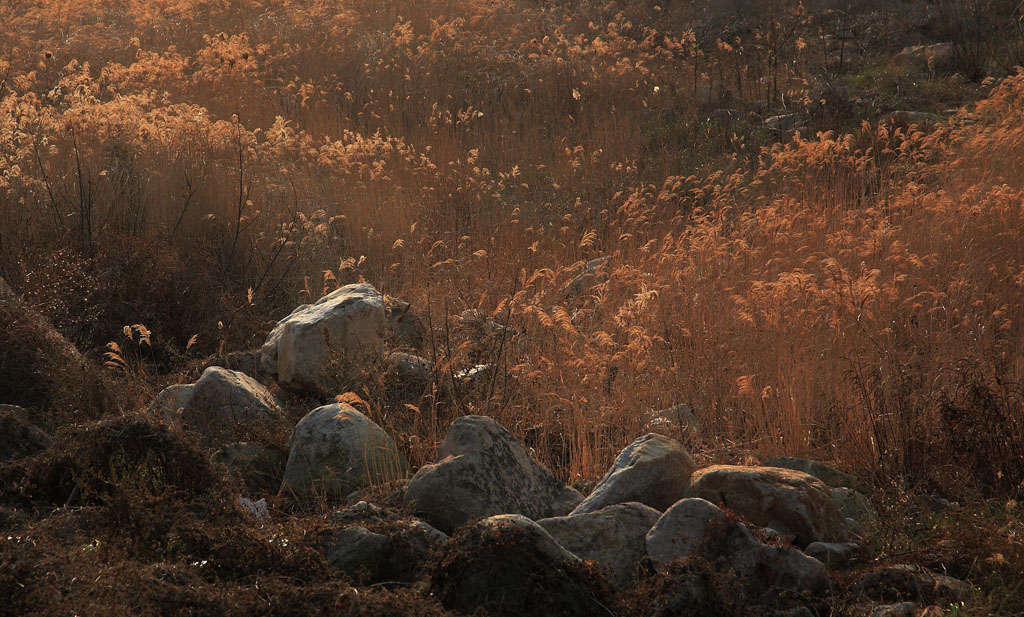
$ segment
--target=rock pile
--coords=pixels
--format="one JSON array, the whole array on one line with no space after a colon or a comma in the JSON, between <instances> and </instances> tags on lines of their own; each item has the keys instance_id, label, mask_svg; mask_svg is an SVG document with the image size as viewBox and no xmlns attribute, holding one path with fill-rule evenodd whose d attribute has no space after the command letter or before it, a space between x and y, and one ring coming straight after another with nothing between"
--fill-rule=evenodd
<instances>
[{"instance_id":1,"label":"rock pile","mask_svg":"<svg viewBox=\"0 0 1024 617\"><path fill-rule=\"evenodd\" d=\"M260 352L260 366L265 373L273 377L282 388L300 393L319 393L330 389L332 385L356 378L358 373L382 355L386 326L386 318L383 296L369 284L355 284L342 287L312 304L299 306L290 315L279 322L269 334Z\"/></svg>"},{"instance_id":2,"label":"rock pile","mask_svg":"<svg viewBox=\"0 0 1024 617\"><path fill-rule=\"evenodd\" d=\"M764 466L715 465L699 469L682 443L660 433L643 434L625 448L586 498L542 466L513 434L489 417L471 415L453 421L434 459L409 478L409 465L392 436L365 415L344 402L318 406L295 423L286 459L279 450L242 440L256 432L278 430L287 419L272 394L251 375L210 366L196 383L170 386L150 405L150 415L201 433L219 451L213 456L254 493L335 504L356 503L333 514L321 545L326 562L347 578L368 584L429 579L429 591L449 610L505 615L552 613L563 615L613 614L618 591L629 590L651 576L667 579L687 572L682 589L703 580L736 581L729 593L744 602L778 606L781 598L814 598L838 583L829 572L854 568L840 579L889 612L962 597L970 590L966 583L908 566L881 567L855 578L860 549L848 540L874 524L874 510L850 476L813 460L794 458L769 459ZM272 376L280 387L314 396L345 372L367 371L386 358L388 373L404 383L421 385L433 378L430 362L404 351L381 352L386 324L399 349L415 349L423 338L406 305L390 302L386 313L382 296L368 285L350 285L295 311L275 327L259 355L263 374ZM47 448L47 436L4 409L3 419L29 450ZM679 592L656 609L662 615L679 601L722 596L720 584L716 591ZM692 410L684 404L658 413L677 425L696 425ZM240 498L240 504L260 504L257 518L272 517L274 500ZM458 377L464 385L496 368L484 364ZM380 507L368 502L386 485L391 492ZM583 273L596 278L608 261L597 260ZM7 445L0 458L21 455Z\"/></svg>"}]
</instances>

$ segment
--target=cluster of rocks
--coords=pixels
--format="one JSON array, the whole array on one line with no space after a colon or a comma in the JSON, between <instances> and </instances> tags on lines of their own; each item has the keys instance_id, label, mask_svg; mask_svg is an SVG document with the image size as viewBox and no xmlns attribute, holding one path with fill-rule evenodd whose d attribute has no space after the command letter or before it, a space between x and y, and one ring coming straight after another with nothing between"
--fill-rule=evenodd
<instances>
[{"instance_id":1,"label":"cluster of rocks","mask_svg":"<svg viewBox=\"0 0 1024 617\"><path fill-rule=\"evenodd\" d=\"M678 563L696 559L741 582L742 595L754 602L771 602L783 593L812 597L825 593L834 583L829 572L855 566L859 547L850 541L873 523L874 511L852 478L818 462L791 458L772 459L764 466L717 465L699 470L683 444L655 432L639 437L621 452L610 469L587 496L557 480L513 435L490 417L466 416L453 421L434 460L409 477L410 466L392 437L373 421L345 402L315 407L292 428L287 455L248 443L261 432L287 429L287 418L272 394L254 377L222 367L209 367L194 384L169 387L154 401L150 412L193 429L220 448L215 458L243 477L253 490L276 488L282 497L354 504L331 517L336 529L323 543L328 561L338 570L365 582L416 580L428 575L434 592L450 608L472 612L479 608L500 614L534 610L520 571L502 563L507 559L554 573L539 584L550 601L581 608L577 614L601 614L601 596L586 573L596 569L614 588L631 588L648 572L671 573ZM325 376L360 370L379 359L386 336L416 336L400 333L408 308L387 312L383 298L370 285L353 285L298 309L274 328L259 354L260 371L291 392L316 393L326 386ZM680 406L657 413L652 420L695 426L693 410ZM369 487L392 486L385 510L361 498ZM893 575L911 588L933 574L918 570L899 570ZM420 374L417 358L407 353L398 360L407 374ZM267 502L244 499L243 506L257 516L267 516ZM925 595L908 593L894 599L918 604L930 601ZM942 581L950 595L966 593L953 581ZM856 582L868 589L874 584L866 577Z\"/></svg>"}]
</instances>

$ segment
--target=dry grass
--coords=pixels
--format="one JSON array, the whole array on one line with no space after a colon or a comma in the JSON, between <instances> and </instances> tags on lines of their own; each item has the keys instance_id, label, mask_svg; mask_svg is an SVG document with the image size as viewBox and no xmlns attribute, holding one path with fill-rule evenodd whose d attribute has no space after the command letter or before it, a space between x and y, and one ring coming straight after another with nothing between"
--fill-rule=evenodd
<instances>
[{"instance_id":1,"label":"dry grass","mask_svg":"<svg viewBox=\"0 0 1024 617\"><path fill-rule=\"evenodd\" d=\"M127 324L145 323L160 351L138 359L165 371L180 368L187 343L198 333L192 355L252 346L291 305L347 282L365 280L411 303L432 327L429 350L444 384L400 418L372 399L377 416L409 433L398 437L417 464L427 459L451 417L471 411L491 414L523 438L567 480L598 477L619 449L644 429L644 413L685 401L695 409L702 429L686 437L700 456L810 454L874 478L955 492L1015 493L1024 479L1021 399L1024 256L1022 76L966 87L966 79L932 66L907 68L906 76L948 93L987 92L929 132L857 122L891 110L845 100L841 81L948 26L918 3L833 2L811 9L783 0L765 2L737 19L732 6L458 1L324 2L175 0L132 2L17 0L0 11L0 272L82 344L98 350ZM797 110L824 132L781 142L758 119ZM586 260L610 255L607 278L573 299L557 293ZM457 315L476 308L508 326L482 342L459 332ZM502 367L484 389L466 393L453 374L478 360ZM986 48L984 70L995 71L1014 47ZM891 23L895 35L865 34L864 23Z\"/></svg>"}]
</instances>

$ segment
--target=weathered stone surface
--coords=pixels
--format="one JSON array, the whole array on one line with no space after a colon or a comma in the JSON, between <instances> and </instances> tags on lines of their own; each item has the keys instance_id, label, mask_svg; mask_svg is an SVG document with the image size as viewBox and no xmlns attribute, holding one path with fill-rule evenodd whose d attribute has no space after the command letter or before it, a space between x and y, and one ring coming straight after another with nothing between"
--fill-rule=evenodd
<instances>
[{"instance_id":1,"label":"weathered stone surface","mask_svg":"<svg viewBox=\"0 0 1024 617\"><path fill-rule=\"evenodd\" d=\"M657 576L648 578L649 586L642 595L638 595L640 606L635 614L647 617L709 617L728 616L737 617L737 607L746 599L738 592L735 579L724 575L705 560L691 559L674 563L666 570L659 571Z\"/></svg>"},{"instance_id":2,"label":"weathered stone surface","mask_svg":"<svg viewBox=\"0 0 1024 617\"><path fill-rule=\"evenodd\" d=\"M446 608L468 614L477 614L481 609L493 617L514 617L549 614L570 617L587 617L610 614L611 600L579 559L559 545L541 526L520 515L500 515L480 521L461 530L447 542L431 579L430 591Z\"/></svg>"},{"instance_id":3,"label":"weathered stone surface","mask_svg":"<svg viewBox=\"0 0 1024 617\"><path fill-rule=\"evenodd\" d=\"M764 127L780 136L785 136L797 131L807 129L808 118L804 115L799 113L785 113L771 116L765 119L763 122Z\"/></svg>"},{"instance_id":4,"label":"weathered stone surface","mask_svg":"<svg viewBox=\"0 0 1024 617\"><path fill-rule=\"evenodd\" d=\"M876 569L864 574L851 585L851 590L877 602L896 602L909 601L929 603L958 601L966 598L971 592L971 587L968 583L952 577L932 572L918 566L907 564L897 564Z\"/></svg>"},{"instance_id":5,"label":"weathered stone surface","mask_svg":"<svg viewBox=\"0 0 1024 617\"><path fill-rule=\"evenodd\" d=\"M874 607L870 610L869 617L918 617L921 611L920 605L915 602L901 602L899 603L883 605Z\"/></svg>"},{"instance_id":6,"label":"weathered stone surface","mask_svg":"<svg viewBox=\"0 0 1024 617\"><path fill-rule=\"evenodd\" d=\"M815 542L808 545L804 551L807 555L816 559L826 565L828 568L833 570L846 568L854 559L859 549L856 544L846 543L829 543Z\"/></svg>"},{"instance_id":7,"label":"weathered stone surface","mask_svg":"<svg viewBox=\"0 0 1024 617\"><path fill-rule=\"evenodd\" d=\"M860 525L871 525L877 521L877 512L869 500L862 494L852 489L844 487L837 487L830 490L830 495L844 517L855 520Z\"/></svg>"},{"instance_id":8,"label":"weathered stone surface","mask_svg":"<svg viewBox=\"0 0 1024 617\"><path fill-rule=\"evenodd\" d=\"M687 430L695 430L699 428L699 422L692 408L686 404L679 404L668 408L651 412L647 416L647 429L653 432L659 432L663 434L678 434Z\"/></svg>"},{"instance_id":9,"label":"weathered stone surface","mask_svg":"<svg viewBox=\"0 0 1024 617\"><path fill-rule=\"evenodd\" d=\"M256 500L243 496L239 496L238 501L239 505L244 511L260 520L266 519L269 514L269 506L265 498L261 498Z\"/></svg>"},{"instance_id":10,"label":"weathered stone surface","mask_svg":"<svg viewBox=\"0 0 1024 617\"><path fill-rule=\"evenodd\" d=\"M620 587L625 587L637 581L640 561L646 556L646 534L662 515L659 511L639 503L631 502L609 506L598 511L577 515L544 519L538 522L559 544L583 560L594 562L608 571L610 580Z\"/></svg>"},{"instance_id":11,"label":"weathered stone surface","mask_svg":"<svg viewBox=\"0 0 1024 617\"><path fill-rule=\"evenodd\" d=\"M920 127L935 124L941 121L941 117L934 113L906 110L898 110L885 114L881 119L879 123L904 127L908 127L912 125L916 125Z\"/></svg>"},{"instance_id":12,"label":"weathered stone surface","mask_svg":"<svg viewBox=\"0 0 1024 617\"><path fill-rule=\"evenodd\" d=\"M505 513L521 514L534 519L565 515L583 498L578 492L561 484L550 472L535 461L515 438L492 419L480 416L467 416L458 419L453 423L439 449L436 463L422 467L409 483L404 498L404 507L424 518L440 530L450 532L471 519Z\"/></svg>"},{"instance_id":13,"label":"weathered stone surface","mask_svg":"<svg viewBox=\"0 0 1024 617\"><path fill-rule=\"evenodd\" d=\"M260 352L235 352L227 355L225 359L225 368L246 374L254 378L259 378L260 356Z\"/></svg>"},{"instance_id":14,"label":"weathered stone surface","mask_svg":"<svg viewBox=\"0 0 1024 617\"><path fill-rule=\"evenodd\" d=\"M611 256L605 256L591 260L586 263L582 271L562 287L559 293L566 300L585 294L590 291L593 287L608 280L608 274L606 266L611 261Z\"/></svg>"},{"instance_id":15,"label":"weathered stone surface","mask_svg":"<svg viewBox=\"0 0 1024 617\"><path fill-rule=\"evenodd\" d=\"M389 343L399 347L415 350L423 349L426 339L426 328L421 319L412 311L409 303L395 298L387 297L385 301L386 321L386 338Z\"/></svg>"},{"instance_id":16,"label":"weathered stone surface","mask_svg":"<svg viewBox=\"0 0 1024 617\"><path fill-rule=\"evenodd\" d=\"M326 547L326 557L331 566L355 579L360 578L376 579L381 571L385 570L392 548L391 539L386 535L374 533L361 526L352 526L339 530Z\"/></svg>"},{"instance_id":17,"label":"weathered stone surface","mask_svg":"<svg viewBox=\"0 0 1024 617\"><path fill-rule=\"evenodd\" d=\"M221 440L236 441L250 437L256 432L277 429L283 424L284 416L273 397L261 384L245 374L218 367L210 367L204 371L200 379L193 385L191 393L182 411L182 420L185 426L201 431L208 440L215 441Z\"/></svg>"},{"instance_id":18,"label":"weathered stone surface","mask_svg":"<svg viewBox=\"0 0 1024 617\"><path fill-rule=\"evenodd\" d=\"M388 363L390 370L397 382L396 385L421 386L429 382L431 377L432 365L429 360L409 353L400 352L391 354L388 358Z\"/></svg>"},{"instance_id":19,"label":"weathered stone surface","mask_svg":"<svg viewBox=\"0 0 1024 617\"><path fill-rule=\"evenodd\" d=\"M815 477L830 487L854 487L857 483L855 478L828 465L812 459L796 457L771 457L764 462L764 466L788 469L802 472Z\"/></svg>"},{"instance_id":20,"label":"weathered stone surface","mask_svg":"<svg viewBox=\"0 0 1024 617\"><path fill-rule=\"evenodd\" d=\"M385 330L385 314L382 295L369 284L346 285L310 305L302 305L278 323L268 336L260 352L260 364L263 371L274 376L281 387L300 393L315 393L331 389L337 382L355 378L359 372L382 354Z\"/></svg>"},{"instance_id":21,"label":"weathered stone surface","mask_svg":"<svg viewBox=\"0 0 1024 617\"><path fill-rule=\"evenodd\" d=\"M44 431L29 422L27 412L22 408L12 405L0 405L0 462L17 458L34 455L48 448L51 443L51 438Z\"/></svg>"},{"instance_id":22,"label":"weathered stone surface","mask_svg":"<svg viewBox=\"0 0 1024 617\"><path fill-rule=\"evenodd\" d=\"M609 505L633 501L639 502L661 511L665 510L684 495L695 468L692 458L683 445L668 437L657 434L649 434L638 438L620 453L609 470L586 499L573 510L574 515L599 510Z\"/></svg>"},{"instance_id":23,"label":"weathered stone surface","mask_svg":"<svg viewBox=\"0 0 1024 617\"><path fill-rule=\"evenodd\" d=\"M458 387L462 392L467 393L487 386L493 380L496 367L491 364L479 364L459 371L454 374L454 380Z\"/></svg>"},{"instance_id":24,"label":"weathered stone surface","mask_svg":"<svg viewBox=\"0 0 1024 617\"><path fill-rule=\"evenodd\" d=\"M702 556L712 562L721 557L740 575L754 571L760 558L761 544L753 533L739 520L729 516L715 505L703 499L687 498L679 501L666 511L646 536L647 551L655 568L660 571L665 570L670 563L678 559L693 556Z\"/></svg>"},{"instance_id":25,"label":"weathered stone surface","mask_svg":"<svg viewBox=\"0 0 1024 617\"><path fill-rule=\"evenodd\" d=\"M181 422L184 409L192 395L194 384L176 384L163 389L146 409L146 415L153 418L158 419L169 425L175 425Z\"/></svg>"},{"instance_id":26,"label":"weathered stone surface","mask_svg":"<svg viewBox=\"0 0 1024 617\"><path fill-rule=\"evenodd\" d=\"M279 487L285 463L285 457L277 449L257 443L247 442L241 442L225 446L213 455L213 460L224 465L230 474L240 479L250 491L258 493L268 493L273 492Z\"/></svg>"},{"instance_id":27,"label":"weathered stone surface","mask_svg":"<svg viewBox=\"0 0 1024 617\"><path fill-rule=\"evenodd\" d=\"M814 593L824 590L828 584L827 570L823 564L792 548L763 545L742 522L730 516L713 504L703 499L687 498L676 503L662 516L646 537L647 551L657 571L669 571L672 563L680 559L693 556L701 557L721 568L732 571L745 582L750 593L756 596L778 589Z\"/></svg>"},{"instance_id":28,"label":"weathered stone surface","mask_svg":"<svg viewBox=\"0 0 1024 617\"><path fill-rule=\"evenodd\" d=\"M792 536L797 546L804 547L813 542L842 542L847 539L848 533L844 520L825 485L814 477L801 472L779 468L718 465L696 471L693 476L687 495L705 499L728 508L756 525L772 528L783 534Z\"/></svg>"},{"instance_id":29,"label":"weathered stone surface","mask_svg":"<svg viewBox=\"0 0 1024 617\"><path fill-rule=\"evenodd\" d=\"M296 426L289 445L290 450L281 488L282 493L303 497L323 495L333 500L339 500L360 489L404 477L408 470L408 464L391 437L372 421L349 405L339 403L320 407L307 414Z\"/></svg>"},{"instance_id":30,"label":"weathered stone surface","mask_svg":"<svg viewBox=\"0 0 1024 617\"><path fill-rule=\"evenodd\" d=\"M910 46L903 48L896 56L897 60L916 62L925 62L930 65L939 62L945 61L953 56L953 47L951 42L934 43L935 44Z\"/></svg>"}]
</instances>

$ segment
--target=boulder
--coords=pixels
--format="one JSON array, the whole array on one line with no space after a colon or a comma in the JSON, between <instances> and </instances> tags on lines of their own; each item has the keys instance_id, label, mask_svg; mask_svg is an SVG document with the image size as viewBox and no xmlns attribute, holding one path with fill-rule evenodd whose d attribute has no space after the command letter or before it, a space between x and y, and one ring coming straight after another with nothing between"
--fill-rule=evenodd
<instances>
[{"instance_id":1,"label":"boulder","mask_svg":"<svg viewBox=\"0 0 1024 617\"><path fill-rule=\"evenodd\" d=\"M290 450L281 488L281 493L304 497L323 495L332 500L341 500L354 491L404 477L408 471L408 464L391 437L375 423L349 405L339 403L320 407L308 413L296 426L289 445Z\"/></svg>"},{"instance_id":2,"label":"boulder","mask_svg":"<svg viewBox=\"0 0 1024 617\"><path fill-rule=\"evenodd\" d=\"M812 459L796 457L771 457L764 462L764 466L788 469L802 472L815 477L830 487L852 487L858 485L855 478L828 465Z\"/></svg>"},{"instance_id":3,"label":"boulder","mask_svg":"<svg viewBox=\"0 0 1024 617\"><path fill-rule=\"evenodd\" d=\"M755 535L739 520L730 516L713 504L703 499L687 498L679 501L666 511L648 533L645 540L648 553L656 570L665 571L672 562L678 559L690 557L702 557L712 562L722 558L739 574L753 572L759 562L762 545Z\"/></svg>"},{"instance_id":4,"label":"boulder","mask_svg":"<svg viewBox=\"0 0 1024 617\"><path fill-rule=\"evenodd\" d=\"M12 405L0 405L0 462L34 455L47 449L51 443L51 438L43 431L29 421L27 412L22 408Z\"/></svg>"},{"instance_id":5,"label":"boulder","mask_svg":"<svg viewBox=\"0 0 1024 617\"><path fill-rule=\"evenodd\" d=\"M943 62L953 57L953 46L951 42L941 42L933 44L910 46L904 48L897 54L896 58L898 61L911 62L924 62L929 65L933 65L937 62Z\"/></svg>"},{"instance_id":6,"label":"boulder","mask_svg":"<svg viewBox=\"0 0 1024 617\"><path fill-rule=\"evenodd\" d=\"M597 511L577 515L544 519L537 521L559 544L583 560L593 562L605 569L611 581L620 587L626 587L637 581L641 562L646 556L645 536L661 516L659 511L639 503L631 502L612 505Z\"/></svg>"},{"instance_id":7,"label":"boulder","mask_svg":"<svg viewBox=\"0 0 1024 617\"><path fill-rule=\"evenodd\" d=\"M611 256L605 256L588 261L584 266L583 270L561 288L559 294L563 299L568 300L587 293L595 286L608 280L608 274L606 266L611 261Z\"/></svg>"},{"instance_id":8,"label":"boulder","mask_svg":"<svg viewBox=\"0 0 1024 617\"><path fill-rule=\"evenodd\" d=\"M399 352L388 355L389 375L394 376L395 386L413 387L426 385L431 380L432 365L430 361L421 357L409 353Z\"/></svg>"},{"instance_id":9,"label":"boulder","mask_svg":"<svg viewBox=\"0 0 1024 617\"><path fill-rule=\"evenodd\" d=\"M385 570L392 546L390 538L386 535L372 532L363 526L349 526L338 531L325 548L328 563L334 568L361 582L376 580L381 572Z\"/></svg>"},{"instance_id":10,"label":"boulder","mask_svg":"<svg viewBox=\"0 0 1024 617\"><path fill-rule=\"evenodd\" d=\"M870 525L877 521L878 516L876 510L870 501L862 494L852 489L844 487L837 487L830 490L830 495L844 517L855 521L860 525Z\"/></svg>"},{"instance_id":11,"label":"boulder","mask_svg":"<svg viewBox=\"0 0 1024 617\"><path fill-rule=\"evenodd\" d=\"M265 498L261 498L256 500L243 496L239 496L238 503L242 510L260 520L265 520L269 515L269 506Z\"/></svg>"},{"instance_id":12,"label":"boulder","mask_svg":"<svg viewBox=\"0 0 1024 617\"><path fill-rule=\"evenodd\" d=\"M758 596L778 590L819 593L828 588L827 570L823 564L793 548L763 545L744 524L708 501L696 498L685 498L673 505L647 534L646 541L647 551L656 570L670 573L673 563L681 559L692 557L702 558L724 571L731 571L746 584L749 593Z\"/></svg>"},{"instance_id":13,"label":"boulder","mask_svg":"<svg viewBox=\"0 0 1024 617\"><path fill-rule=\"evenodd\" d=\"M534 520L564 515L581 501L582 495L576 490L566 487L529 455L525 448L506 430L489 417L467 416L458 419L453 423L438 451L437 462L421 468L409 483L404 496L404 506L447 534L472 519L499 514L522 514Z\"/></svg>"},{"instance_id":14,"label":"boulder","mask_svg":"<svg viewBox=\"0 0 1024 617\"><path fill-rule=\"evenodd\" d=\"M368 512L362 513L363 522L346 525L326 538L324 545L325 555L331 566L347 575L356 582L365 585L387 582L413 582L426 576L433 559L448 536L422 521L406 518L394 519L379 511L375 514ZM341 520L361 517L359 512L347 512L331 520ZM358 504L347 510L358 510Z\"/></svg>"},{"instance_id":15,"label":"boulder","mask_svg":"<svg viewBox=\"0 0 1024 617\"><path fill-rule=\"evenodd\" d=\"M826 565L830 570L843 569L850 565L860 548L856 544L848 543L829 543L815 542L808 545L804 551L806 555L814 558Z\"/></svg>"},{"instance_id":16,"label":"boulder","mask_svg":"<svg viewBox=\"0 0 1024 617\"><path fill-rule=\"evenodd\" d=\"M941 117L935 113L916 111L902 110L898 110L887 113L880 119L880 123L897 127L909 127L913 125L924 127L935 124L941 121Z\"/></svg>"},{"instance_id":17,"label":"boulder","mask_svg":"<svg viewBox=\"0 0 1024 617\"><path fill-rule=\"evenodd\" d=\"M480 391L488 386L494 378L496 367L492 364L479 364L468 368L457 371L454 375L454 381L459 391L464 395Z\"/></svg>"},{"instance_id":18,"label":"boulder","mask_svg":"<svg viewBox=\"0 0 1024 617\"><path fill-rule=\"evenodd\" d=\"M685 404L679 404L668 408L647 413L646 430L667 435L680 435L688 431L693 431L699 429L699 422L691 407Z\"/></svg>"},{"instance_id":19,"label":"boulder","mask_svg":"<svg viewBox=\"0 0 1024 617\"><path fill-rule=\"evenodd\" d=\"M160 420L166 424L174 426L181 422L184 409L192 395L194 384L174 384L163 389L147 408L145 413L149 417Z\"/></svg>"},{"instance_id":20,"label":"boulder","mask_svg":"<svg viewBox=\"0 0 1024 617\"><path fill-rule=\"evenodd\" d=\"M918 566L907 564L896 564L882 567L865 573L851 585L850 590L877 602L896 602L909 601L930 603L959 601L967 598L973 589L968 583L952 577L932 572Z\"/></svg>"},{"instance_id":21,"label":"boulder","mask_svg":"<svg viewBox=\"0 0 1024 617\"><path fill-rule=\"evenodd\" d=\"M798 131L807 129L808 124L808 120L805 115L798 113L786 113L775 115L767 118L762 122L765 128L779 136L786 136Z\"/></svg>"},{"instance_id":22,"label":"boulder","mask_svg":"<svg viewBox=\"0 0 1024 617\"><path fill-rule=\"evenodd\" d=\"M915 602L902 602L898 603L876 606L871 608L868 617L919 617L922 610L919 604Z\"/></svg>"},{"instance_id":23,"label":"boulder","mask_svg":"<svg viewBox=\"0 0 1024 617\"><path fill-rule=\"evenodd\" d=\"M255 493L272 493L279 487L285 460L281 452L274 448L257 443L242 442L228 445L222 448L213 455L214 462L223 464L231 475L241 480L248 489Z\"/></svg>"},{"instance_id":24,"label":"boulder","mask_svg":"<svg viewBox=\"0 0 1024 617\"><path fill-rule=\"evenodd\" d=\"M735 577L724 575L704 559L686 559L674 562L646 580L643 593L635 594L638 606L635 614L647 617L701 617L724 616L736 617L746 614L739 608L745 605L745 598L737 592L737 582Z\"/></svg>"},{"instance_id":25,"label":"boulder","mask_svg":"<svg viewBox=\"0 0 1024 617\"><path fill-rule=\"evenodd\" d=\"M577 506L572 515L596 511L613 504L633 501L645 504L660 511L665 510L683 496L696 466L683 444L665 436L651 433L638 438L620 453L609 470L594 488L590 495Z\"/></svg>"},{"instance_id":26,"label":"boulder","mask_svg":"<svg viewBox=\"0 0 1024 617\"><path fill-rule=\"evenodd\" d=\"M224 367L235 371L244 373L254 378L259 378L260 356L260 352L234 352L227 355L225 359Z\"/></svg>"},{"instance_id":27,"label":"boulder","mask_svg":"<svg viewBox=\"0 0 1024 617\"><path fill-rule=\"evenodd\" d=\"M254 379L245 374L218 367L210 367L204 371L200 378L193 386L181 414L182 420L185 426L202 432L208 441L235 441L251 438L262 432L278 430L284 424L284 416L270 392Z\"/></svg>"},{"instance_id":28,"label":"boulder","mask_svg":"<svg viewBox=\"0 0 1024 617\"><path fill-rule=\"evenodd\" d=\"M599 577L579 559L559 545L542 527L523 516L514 514L490 517L462 529L447 542L431 578L430 591L447 609L468 614L479 614L481 610L492 617L519 617L525 615L557 615L567 617L587 617L613 614L613 599Z\"/></svg>"},{"instance_id":29,"label":"boulder","mask_svg":"<svg viewBox=\"0 0 1024 617\"><path fill-rule=\"evenodd\" d=\"M821 481L805 473L781 468L717 465L694 472L687 496L702 498L727 508L756 525L771 528L782 534L792 536L796 546L804 547L813 542L844 542L847 538L847 527L827 488Z\"/></svg>"},{"instance_id":30,"label":"boulder","mask_svg":"<svg viewBox=\"0 0 1024 617\"><path fill-rule=\"evenodd\" d=\"M388 296L385 300L386 322L386 338L389 343L395 346L419 351L423 349L426 341L426 328L421 319L412 311L409 303Z\"/></svg>"},{"instance_id":31,"label":"boulder","mask_svg":"<svg viewBox=\"0 0 1024 617\"><path fill-rule=\"evenodd\" d=\"M300 306L273 328L260 351L260 367L266 373L275 377L281 387L299 393L320 393L334 389L338 384L355 378L382 354L385 330L385 311L381 294L369 284L355 284L342 287L312 304Z\"/></svg>"}]
</instances>

